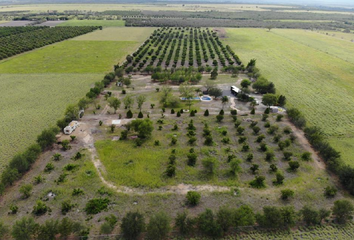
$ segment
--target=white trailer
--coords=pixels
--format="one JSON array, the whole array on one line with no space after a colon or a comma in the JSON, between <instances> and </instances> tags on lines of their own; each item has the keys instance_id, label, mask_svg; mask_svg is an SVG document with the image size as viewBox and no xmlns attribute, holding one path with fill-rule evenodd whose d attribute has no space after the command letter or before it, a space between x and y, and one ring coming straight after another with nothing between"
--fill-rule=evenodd
<instances>
[{"instance_id":1,"label":"white trailer","mask_svg":"<svg viewBox=\"0 0 354 240\"><path fill-rule=\"evenodd\" d=\"M64 134L69 135L79 126L79 122L77 121L72 121L68 126L64 128Z\"/></svg>"}]
</instances>

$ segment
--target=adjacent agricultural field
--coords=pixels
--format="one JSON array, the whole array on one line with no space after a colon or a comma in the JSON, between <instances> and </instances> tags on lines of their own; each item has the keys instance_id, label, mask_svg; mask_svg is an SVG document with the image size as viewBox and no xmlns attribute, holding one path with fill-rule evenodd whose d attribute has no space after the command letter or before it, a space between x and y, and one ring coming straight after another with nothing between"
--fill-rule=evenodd
<instances>
[{"instance_id":1,"label":"adjacent agricultural field","mask_svg":"<svg viewBox=\"0 0 354 240\"><path fill-rule=\"evenodd\" d=\"M0 72L5 73L87 73L100 73L112 70L112 65L109 65L110 62L115 64L123 61L126 55L137 47L137 42L127 41L66 41L59 44L51 45L33 52L18 57L5 60L0 63Z\"/></svg>"},{"instance_id":2,"label":"adjacent agricultural field","mask_svg":"<svg viewBox=\"0 0 354 240\"><path fill-rule=\"evenodd\" d=\"M5 36L1 39L0 46L0 60L31 50L42 47L46 45L61 41L94 31L99 27L83 26L85 27L59 27L51 28L47 27L41 28L28 28L31 30L26 32L26 28L20 27L20 29L24 29L25 31L12 34ZM8 31L7 28L0 28L0 33L5 32L5 35Z\"/></svg>"},{"instance_id":3,"label":"adjacent agricultural field","mask_svg":"<svg viewBox=\"0 0 354 240\"><path fill-rule=\"evenodd\" d=\"M25 149L29 144L33 142L35 137L42 129L55 124L56 120L61 117L67 105L77 101L87 92L93 82L101 78L100 74L1 74L0 79L0 89L1 94L0 103L2 106L0 113L2 120L0 126L1 130L0 137L2 140L0 146L1 157L0 158L0 167L2 168L10 159L15 153Z\"/></svg>"},{"instance_id":4,"label":"adjacent agricultural field","mask_svg":"<svg viewBox=\"0 0 354 240\"><path fill-rule=\"evenodd\" d=\"M94 82L100 81L105 73L111 71L113 65L123 61L126 55L138 47L152 32L145 29L146 37L141 33L142 39L137 39L125 41L121 38L114 41L74 41L70 40L55 44L4 60L0 61L0 85L1 103L4 107L0 111L3 120L0 124L1 131L0 136L2 140L0 146L0 168L4 166L14 154L24 149L34 141L36 137L44 128L55 124L57 119L62 116L66 107L70 103L74 103L83 96ZM103 30L109 35L109 29Z\"/></svg>"},{"instance_id":5,"label":"adjacent agricultural field","mask_svg":"<svg viewBox=\"0 0 354 240\"><path fill-rule=\"evenodd\" d=\"M346 162L354 164L351 159L354 153L353 148L349 148L347 143L354 137L353 121L354 117L354 84L352 80L354 66L353 61L354 49L349 42L316 33L306 32L299 30L282 30L274 29L269 32L262 29L227 29L227 36L224 40L225 44L229 44L240 57L245 62L252 58L257 58L257 65L265 76L275 83L279 93L286 95L288 102L288 107L297 107L304 113L310 124L321 127L330 138L330 142L335 142L339 150L344 150L342 154ZM342 141L336 142L339 137Z\"/></svg>"},{"instance_id":6,"label":"adjacent agricultural field","mask_svg":"<svg viewBox=\"0 0 354 240\"><path fill-rule=\"evenodd\" d=\"M62 23L58 26L94 26L111 27L121 27L125 26L125 22L122 20L70 20Z\"/></svg>"}]
</instances>

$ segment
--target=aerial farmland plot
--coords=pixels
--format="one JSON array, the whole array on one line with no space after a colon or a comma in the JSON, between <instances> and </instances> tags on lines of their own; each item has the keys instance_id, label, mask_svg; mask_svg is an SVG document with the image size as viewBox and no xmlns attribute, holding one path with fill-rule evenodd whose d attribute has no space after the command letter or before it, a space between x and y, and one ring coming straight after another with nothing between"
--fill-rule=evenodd
<instances>
[{"instance_id":1,"label":"aerial farmland plot","mask_svg":"<svg viewBox=\"0 0 354 240\"><path fill-rule=\"evenodd\" d=\"M258 29L227 29L228 34L224 41L235 49L243 61L253 58L258 59L259 66L267 77L276 83L277 89L288 97L288 106L295 106L303 111L310 123L322 128L332 143L338 146L338 150L342 150L343 158L348 164L353 164L352 160L353 150L350 143L354 135L353 122L354 117L353 113L354 87L352 79L353 69L353 58L354 46L351 42L312 32L301 30L273 30L269 31Z\"/></svg>"},{"instance_id":2,"label":"aerial farmland plot","mask_svg":"<svg viewBox=\"0 0 354 240\"><path fill-rule=\"evenodd\" d=\"M140 43L138 38L125 40L121 38L114 41L106 41L104 40L105 34L102 34L103 41L98 41L94 40L90 41L70 40L55 44L50 45L27 53L0 61L1 96L2 94L1 102L8 107L1 108L3 120L1 127L1 137L9 140L0 144L1 151L0 162L1 167L4 167L12 156L21 149L25 149L27 145L34 142L35 138L42 128L54 125L69 103L75 103L90 87L94 82L99 81L103 73L111 71L113 65L123 61L126 55L136 49ZM9 124L15 123L17 127L15 131ZM141 41L142 41L148 36L149 30L145 29L146 36ZM29 127L29 123L35 124L38 127ZM11 100L15 105L5 103ZM15 111L7 111L15 108L19 109ZM26 94L29 88L33 90ZM109 35L109 29L105 29L105 30Z\"/></svg>"},{"instance_id":3,"label":"aerial farmland plot","mask_svg":"<svg viewBox=\"0 0 354 240\"><path fill-rule=\"evenodd\" d=\"M152 239L353 239L354 193L353 143L354 135L354 46L352 41L351 10L338 8L333 15L321 7L239 4L73 4L4 5L0 7L0 18L19 20L28 19L35 27L0 28L0 154L0 239ZM255 28L225 28L218 26L218 20L248 26Z\"/></svg>"}]
</instances>

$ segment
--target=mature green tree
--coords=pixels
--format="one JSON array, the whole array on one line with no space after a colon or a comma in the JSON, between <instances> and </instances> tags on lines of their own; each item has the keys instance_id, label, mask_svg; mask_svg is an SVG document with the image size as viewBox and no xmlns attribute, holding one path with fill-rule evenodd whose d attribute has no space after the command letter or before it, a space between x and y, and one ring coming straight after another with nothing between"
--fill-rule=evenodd
<instances>
[{"instance_id":1,"label":"mature green tree","mask_svg":"<svg viewBox=\"0 0 354 240\"><path fill-rule=\"evenodd\" d=\"M214 215L211 209L206 209L205 211L198 216L198 227L201 232L206 235L215 238L217 238L222 236L222 229L220 225L216 220Z\"/></svg>"},{"instance_id":2,"label":"mature green tree","mask_svg":"<svg viewBox=\"0 0 354 240\"><path fill-rule=\"evenodd\" d=\"M121 227L121 231L123 235L126 239L130 239L134 240L138 238L141 232L144 231L145 227L145 223L144 216L138 212L128 212L122 220Z\"/></svg>"},{"instance_id":3,"label":"mature green tree","mask_svg":"<svg viewBox=\"0 0 354 240\"><path fill-rule=\"evenodd\" d=\"M217 98L222 96L222 90L219 88L215 87L210 89L209 89L208 93L209 95L214 97Z\"/></svg>"},{"instance_id":4,"label":"mature green tree","mask_svg":"<svg viewBox=\"0 0 354 240\"><path fill-rule=\"evenodd\" d=\"M151 217L148 225L147 226L147 235L149 239L160 240L166 239L170 231L170 220L168 216L165 212L158 212Z\"/></svg>"},{"instance_id":5,"label":"mature green tree","mask_svg":"<svg viewBox=\"0 0 354 240\"><path fill-rule=\"evenodd\" d=\"M189 111L193 103L193 99L195 96L195 88L191 87L188 83L184 83L179 86L179 90L181 97L183 97L185 100L187 104L185 105L189 106Z\"/></svg>"},{"instance_id":6,"label":"mature green tree","mask_svg":"<svg viewBox=\"0 0 354 240\"><path fill-rule=\"evenodd\" d=\"M2 172L1 179L1 183L5 186L11 185L19 178L20 174L19 174L17 169L8 167Z\"/></svg>"},{"instance_id":7,"label":"mature green tree","mask_svg":"<svg viewBox=\"0 0 354 240\"><path fill-rule=\"evenodd\" d=\"M264 95L263 95L262 99L262 103L267 106L269 107L275 105L277 102L277 96L274 94L269 93Z\"/></svg>"},{"instance_id":8,"label":"mature green tree","mask_svg":"<svg viewBox=\"0 0 354 240\"><path fill-rule=\"evenodd\" d=\"M126 108L130 109L131 107L134 103L134 97L133 99L131 95L127 95L123 100L123 102Z\"/></svg>"},{"instance_id":9,"label":"mature green tree","mask_svg":"<svg viewBox=\"0 0 354 240\"><path fill-rule=\"evenodd\" d=\"M247 88L251 85L251 81L248 79L243 79L241 82L241 87L243 88Z\"/></svg>"},{"instance_id":10,"label":"mature green tree","mask_svg":"<svg viewBox=\"0 0 354 240\"><path fill-rule=\"evenodd\" d=\"M193 228L195 223L194 219L188 217L188 213L185 211L182 213L177 213L177 216L175 220L175 227L177 227L179 231L182 235L188 234L193 231Z\"/></svg>"},{"instance_id":11,"label":"mature green tree","mask_svg":"<svg viewBox=\"0 0 354 240\"><path fill-rule=\"evenodd\" d=\"M115 71L115 75L119 78L123 77L124 75L124 69L120 67L121 68L117 68Z\"/></svg>"},{"instance_id":12,"label":"mature green tree","mask_svg":"<svg viewBox=\"0 0 354 240\"><path fill-rule=\"evenodd\" d=\"M23 217L23 218L15 222L12 227L12 231L11 233L13 238L17 240L29 240L33 239L36 234L38 230L39 226L34 220L32 217L26 218L28 217Z\"/></svg>"},{"instance_id":13,"label":"mature green tree","mask_svg":"<svg viewBox=\"0 0 354 240\"><path fill-rule=\"evenodd\" d=\"M18 154L14 156L10 162L9 165L10 168L17 169L19 173L23 173L27 171L29 169L30 165L30 164L27 160L24 154Z\"/></svg>"},{"instance_id":14,"label":"mature green tree","mask_svg":"<svg viewBox=\"0 0 354 240\"><path fill-rule=\"evenodd\" d=\"M215 80L216 78L217 80L218 72L218 68L216 67L212 70L211 75L211 79Z\"/></svg>"},{"instance_id":15,"label":"mature green tree","mask_svg":"<svg viewBox=\"0 0 354 240\"><path fill-rule=\"evenodd\" d=\"M137 96L136 101L137 99L138 108L140 111L141 112L143 104L144 104L145 101L146 103L146 96L142 95L138 95L140 96Z\"/></svg>"},{"instance_id":16,"label":"mature green tree","mask_svg":"<svg viewBox=\"0 0 354 240\"><path fill-rule=\"evenodd\" d=\"M227 207L223 206L224 207L220 207L216 215L216 221L221 228L222 228L223 232L227 232L232 225L233 221L233 213L232 209L231 209Z\"/></svg>"},{"instance_id":17,"label":"mature green tree","mask_svg":"<svg viewBox=\"0 0 354 240\"><path fill-rule=\"evenodd\" d=\"M56 141L56 134L58 134L59 130L59 128L57 127L53 127L48 129L43 130L41 134L37 136L37 143L41 146L42 150L44 150L49 147L53 145Z\"/></svg>"},{"instance_id":18,"label":"mature green tree","mask_svg":"<svg viewBox=\"0 0 354 240\"><path fill-rule=\"evenodd\" d=\"M153 130L153 124L151 120L149 119L140 120L142 119L138 119L131 122L131 126L138 134L140 138L146 138L150 137Z\"/></svg>"},{"instance_id":19,"label":"mature green tree","mask_svg":"<svg viewBox=\"0 0 354 240\"><path fill-rule=\"evenodd\" d=\"M80 110L78 106L78 105L77 105L72 104L68 105L65 111L65 116L67 120L68 118L71 122L73 120L77 120L79 117L79 110Z\"/></svg>"},{"instance_id":20,"label":"mature green tree","mask_svg":"<svg viewBox=\"0 0 354 240\"><path fill-rule=\"evenodd\" d=\"M121 102L118 98L112 97L111 96L108 100L108 103L110 107L111 107L115 110L114 113L116 113L117 109L120 107L121 103Z\"/></svg>"},{"instance_id":21,"label":"mature green tree","mask_svg":"<svg viewBox=\"0 0 354 240\"><path fill-rule=\"evenodd\" d=\"M51 240L56 239L55 237L59 232L59 222L58 220L50 219L52 220L48 220L43 224L39 227L38 235L38 239L45 240Z\"/></svg>"},{"instance_id":22,"label":"mature green tree","mask_svg":"<svg viewBox=\"0 0 354 240\"><path fill-rule=\"evenodd\" d=\"M246 205L242 205L242 206L235 210L233 216L233 222L235 226L249 226L254 225L256 220L255 215L252 208L250 206Z\"/></svg>"},{"instance_id":23,"label":"mature green tree","mask_svg":"<svg viewBox=\"0 0 354 240\"><path fill-rule=\"evenodd\" d=\"M347 223L348 220L351 219L353 214L354 208L353 204L349 201L345 199L341 199L343 200L338 200L334 202L334 206L332 210L333 214L338 223L344 224Z\"/></svg>"}]
</instances>

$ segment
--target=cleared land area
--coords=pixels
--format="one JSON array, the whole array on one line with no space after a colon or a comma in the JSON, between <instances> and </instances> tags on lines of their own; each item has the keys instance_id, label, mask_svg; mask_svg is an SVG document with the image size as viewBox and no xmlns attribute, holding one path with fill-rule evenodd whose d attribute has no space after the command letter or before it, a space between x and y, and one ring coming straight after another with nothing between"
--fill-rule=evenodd
<instances>
[{"instance_id":1,"label":"cleared land area","mask_svg":"<svg viewBox=\"0 0 354 240\"><path fill-rule=\"evenodd\" d=\"M121 20L70 20L68 21L63 22L58 26L94 26L111 27L121 27L125 26L125 21Z\"/></svg>"},{"instance_id":2,"label":"cleared land area","mask_svg":"<svg viewBox=\"0 0 354 240\"><path fill-rule=\"evenodd\" d=\"M279 92L287 96L288 102L288 107L297 107L304 113L310 124L321 127L329 137L331 142L336 142L337 149L342 150L342 154L345 161L352 164L351 159L354 153L354 148L347 148L345 143L353 139L354 135L354 91L354 82L352 81L354 62L353 58L354 50L352 43L314 33L297 30L273 30L269 32L263 29L227 29L227 37L223 40L232 47L234 51L238 53L241 59L245 62L252 58L257 58L257 65L265 76L274 82ZM336 141L339 137L342 141Z\"/></svg>"},{"instance_id":3,"label":"cleared land area","mask_svg":"<svg viewBox=\"0 0 354 240\"><path fill-rule=\"evenodd\" d=\"M48 46L34 51L22 54L6 60L0 61L0 90L1 98L0 102L3 106L1 110L2 120L0 124L0 139L7 139L0 142L0 168L4 166L14 154L24 149L34 141L36 137L44 128L55 124L56 120L62 116L66 107L70 103L75 103L79 98L83 97L93 83L102 79L105 72L111 71L113 65L124 59L126 55L136 49L151 33L147 31L146 36L135 41L66 41Z\"/></svg>"}]
</instances>

